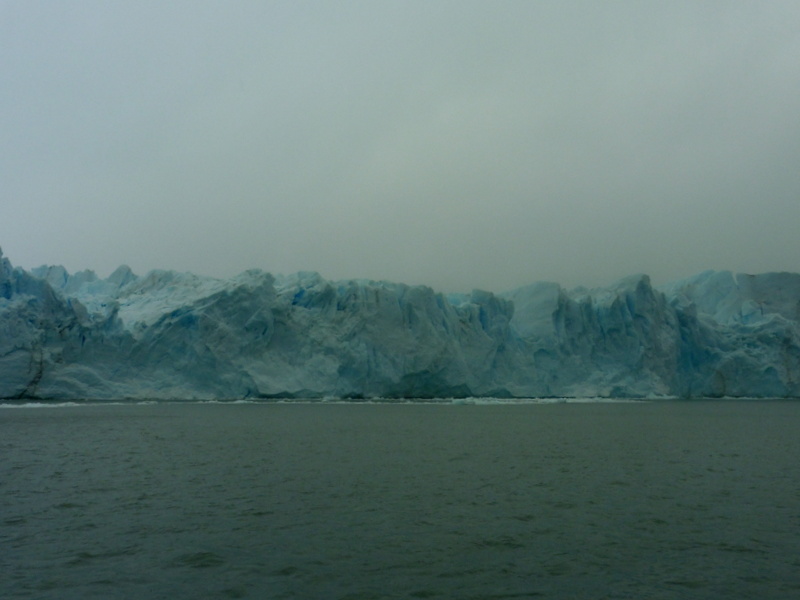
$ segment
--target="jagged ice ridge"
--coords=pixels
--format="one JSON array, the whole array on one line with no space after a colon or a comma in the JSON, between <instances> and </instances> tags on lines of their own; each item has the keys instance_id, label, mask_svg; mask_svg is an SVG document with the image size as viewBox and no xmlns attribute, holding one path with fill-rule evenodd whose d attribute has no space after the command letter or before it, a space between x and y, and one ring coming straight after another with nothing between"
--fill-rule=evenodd
<instances>
[{"instance_id":1,"label":"jagged ice ridge","mask_svg":"<svg viewBox=\"0 0 800 600\"><path fill-rule=\"evenodd\" d=\"M88 271L70 274L62 267L14 268L0 250L0 394L1 398L76 399L170 399L436 397L800 397L800 275L791 273L748 275L712 271L656 288L645 275L632 276L606 288L567 290L554 283L538 283L499 295L477 290L468 295L443 295L427 287L379 281L327 281L315 272L278 277L253 269L227 281L172 271L153 271L141 278L123 265L105 280Z\"/></svg>"}]
</instances>

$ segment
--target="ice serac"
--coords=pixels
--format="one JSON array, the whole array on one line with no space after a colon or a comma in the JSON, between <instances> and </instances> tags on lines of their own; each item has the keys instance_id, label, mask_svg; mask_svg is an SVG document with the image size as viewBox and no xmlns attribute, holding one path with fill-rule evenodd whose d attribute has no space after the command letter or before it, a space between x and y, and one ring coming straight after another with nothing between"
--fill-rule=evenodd
<instances>
[{"instance_id":1,"label":"ice serac","mask_svg":"<svg viewBox=\"0 0 800 600\"><path fill-rule=\"evenodd\" d=\"M69 274L63 267L41 267L28 272L13 267L0 251L0 396L5 398L210 399L304 397L565 396L800 397L800 275L784 273L751 276L712 271L656 289L645 275L632 276L605 288L567 290L555 283L538 283L500 295L483 291L445 296L429 288L382 281L328 281L315 272L276 277L254 269L226 281L171 271L154 271L139 277L125 265L103 280L90 271Z\"/></svg>"},{"instance_id":2,"label":"ice serac","mask_svg":"<svg viewBox=\"0 0 800 600\"><path fill-rule=\"evenodd\" d=\"M792 273L734 274L727 272L706 272L692 278L665 286L665 292L669 294L676 309L695 315L701 329L714 334L714 344L708 344L711 355L705 362L691 393L713 396L800 397L800 275Z\"/></svg>"},{"instance_id":3,"label":"ice serac","mask_svg":"<svg viewBox=\"0 0 800 600\"><path fill-rule=\"evenodd\" d=\"M50 374L65 373L75 366L64 362L63 349L73 340L84 341L92 336L93 325L86 310L77 300L64 297L56 292L48 282L19 269L14 269L0 250L0 395L6 398L37 397L40 384ZM70 397L73 391L65 378L63 391L58 394Z\"/></svg>"},{"instance_id":4,"label":"ice serac","mask_svg":"<svg viewBox=\"0 0 800 600\"><path fill-rule=\"evenodd\" d=\"M503 312L511 309L506 303L493 304L477 294L459 306L453 306L430 288L371 281L328 282L316 274L301 274L280 281L271 304L271 334L269 342L245 367L253 384L252 394L262 396L316 396L331 395L344 397L472 395L491 381L491 366L507 327L508 317Z\"/></svg>"},{"instance_id":5,"label":"ice serac","mask_svg":"<svg viewBox=\"0 0 800 600\"><path fill-rule=\"evenodd\" d=\"M525 343L526 351L543 386L539 394L577 396L586 395L619 396L673 395L677 393L682 381L680 321L663 295L653 289L647 276L628 277L609 288L591 291L580 289L569 292L554 284L539 284L511 292L507 296L517 307L512 326Z\"/></svg>"}]
</instances>

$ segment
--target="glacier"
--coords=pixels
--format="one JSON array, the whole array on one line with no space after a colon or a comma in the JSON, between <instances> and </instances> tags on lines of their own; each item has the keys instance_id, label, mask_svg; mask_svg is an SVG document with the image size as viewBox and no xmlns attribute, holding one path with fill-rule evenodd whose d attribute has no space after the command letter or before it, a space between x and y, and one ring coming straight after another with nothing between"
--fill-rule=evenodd
<instances>
[{"instance_id":1,"label":"glacier","mask_svg":"<svg viewBox=\"0 0 800 600\"><path fill-rule=\"evenodd\" d=\"M71 274L58 265L26 270L13 267L0 249L0 399L98 400L291 398L574 397L639 398L800 397L800 275L792 273L741 274L711 270L681 281L655 287L646 275L633 275L605 288L568 290L555 283L540 282L504 293L441 294L428 287L369 280L330 281L311 271L281 277L253 269L227 280L158 269L140 277L124 265L104 279L87 270Z\"/></svg>"}]
</instances>

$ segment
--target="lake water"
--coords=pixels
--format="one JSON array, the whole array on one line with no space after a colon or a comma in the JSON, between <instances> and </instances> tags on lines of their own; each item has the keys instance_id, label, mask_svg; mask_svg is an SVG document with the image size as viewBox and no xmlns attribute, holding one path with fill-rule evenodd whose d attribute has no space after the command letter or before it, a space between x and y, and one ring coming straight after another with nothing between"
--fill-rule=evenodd
<instances>
[{"instance_id":1,"label":"lake water","mask_svg":"<svg viewBox=\"0 0 800 600\"><path fill-rule=\"evenodd\" d=\"M800 598L800 403L755 401L475 405L433 404L162 404L0 408L0 597L56 599L170 598L347 599L409 598L472 599L529 598L579 599Z\"/></svg>"}]
</instances>

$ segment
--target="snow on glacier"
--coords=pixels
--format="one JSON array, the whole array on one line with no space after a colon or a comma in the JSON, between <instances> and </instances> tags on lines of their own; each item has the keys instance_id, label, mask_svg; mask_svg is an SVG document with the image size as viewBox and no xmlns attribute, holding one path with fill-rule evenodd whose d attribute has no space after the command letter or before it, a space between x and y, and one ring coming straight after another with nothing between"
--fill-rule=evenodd
<instances>
[{"instance_id":1,"label":"snow on glacier","mask_svg":"<svg viewBox=\"0 0 800 600\"><path fill-rule=\"evenodd\" d=\"M70 274L62 267L41 267L30 272L13 268L0 251L0 397L79 399L334 397L491 397L800 396L800 275L788 273L748 275L711 271L655 288L646 275L631 276L604 288L566 290L556 283L540 282L501 294L477 290L469 294L442 295L427 287L368 280L328 281L315 272L276 276L254 269L227 280L159 270L138 277L125 265L103 280L89 270Z\"/></svg>"}]
</instances>

